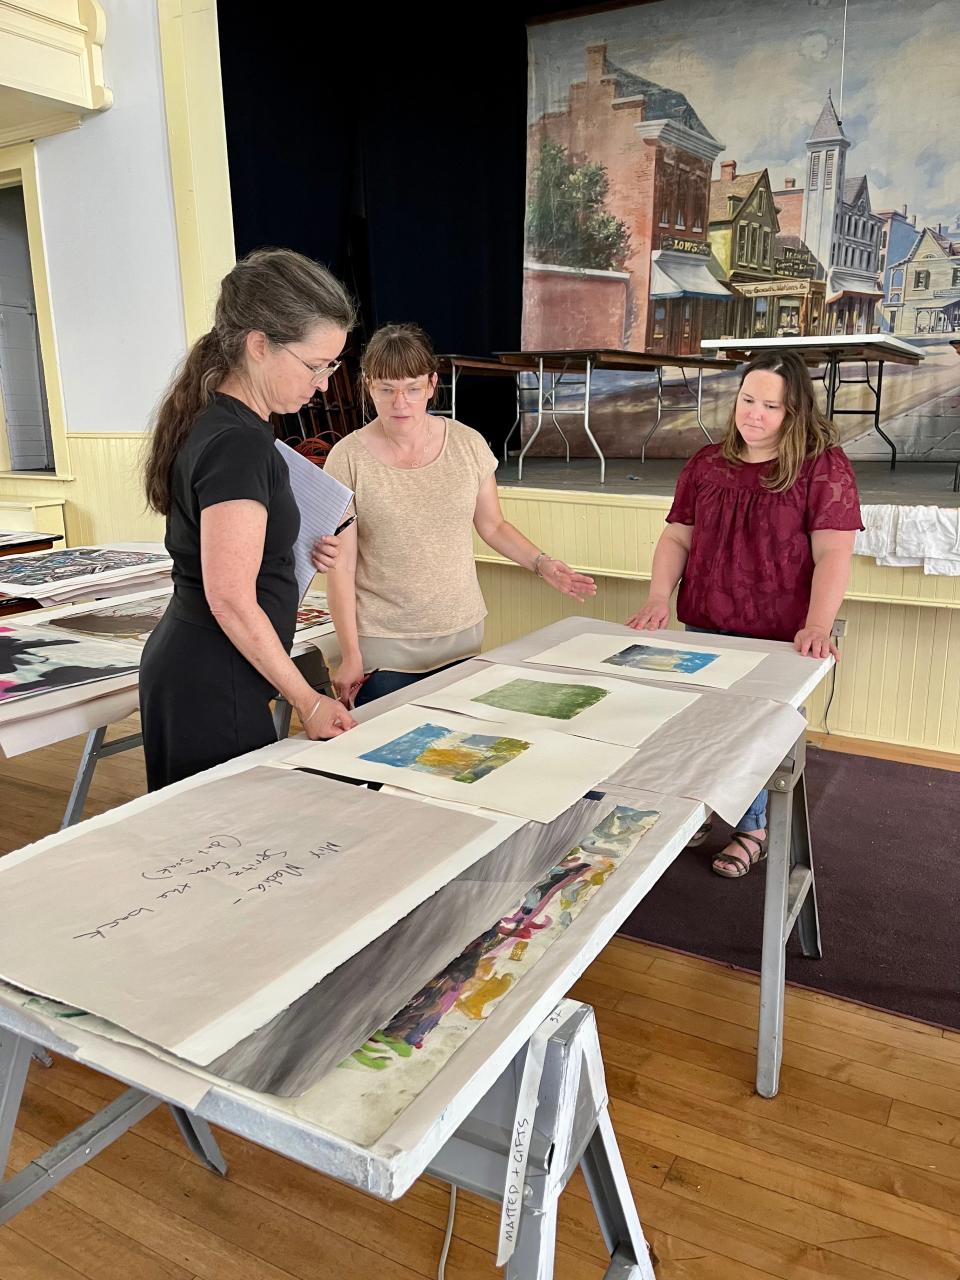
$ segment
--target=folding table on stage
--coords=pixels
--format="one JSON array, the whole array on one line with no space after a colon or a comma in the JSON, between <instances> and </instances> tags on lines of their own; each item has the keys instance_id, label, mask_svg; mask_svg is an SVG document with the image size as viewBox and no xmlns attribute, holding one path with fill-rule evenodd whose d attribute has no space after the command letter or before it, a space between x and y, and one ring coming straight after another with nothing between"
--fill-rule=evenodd
<instances>
[{"instance_id":1,"label":"folding table on stage","mask_svg":"<svg viewBox=\"0 0 960 1280\"><path fill-rule=\"evenodd\" d=\"M883 370L885 362L916 367L925 357L924 351L890 334L841 334L822 336L744 339L714 339L701 341L701 349L733 358L738 364L766 351L797 351L809 365L825 365L826 416L865 416L870 418L874 429L891 449L891 470L896 468L898 457L896 446L880 426ZM863 385L868 387L874 399L873 408L859 409L837 407L837 396L840 386ZM842 365L862 362L865 375L861 378L842 378ZM869 364L877 364L875 385L870 377ZM921 459L926 462L941 460Z\"/></svg>"},{"instance_id":2,"label":"folding table on stage","mask_svg":"<svg viewBox=\"0 0 960 1280\"><path fill-rule=\"evenodd\" d=\"M450 387L450 409L431 407L431 414L456 419L457 388L460 376L465 373L469 376L509 378L514 381L516 394L516 416L507 436L508 440L520 419L521 413L521 397L525 389L521 384L522 372L505 366L503 362L493 357L471 356L459 354L444 354L437 357L440 363L440 379ZM506 445L504 456L506 461Z\"/></svg>"},{"instance_id":3,"label":"folding table on stage","mask_svg":"<svg viewBox=\"0 0 960 1280\"><path fill-rule=\"evenodd\" d=\"M642 789L642 780L612 781L597 788L620 804L657 808L660 817L554 942L427 1082L401 1091L402 1107L391 1121L377 1120L377 1137L359 1137L364 1118L353 1109L333 1127L326 1076L299 1098L287 1099L244 1089L126 1035L121 1044L77 1019L66 1019L0 982L0 1180L4 1172L31 1055L40 1046L74 1058L129 1084L127 1092L0 1186L0 1222L7 1221L163 1103L171 1105L184 1138L201 1161L222 1176L227 1168L209 1126L212 1122L330 1176L389 1200L400 1198L424 1171L513 1208L515 1251L507 1263L506 1280L547 1280L553 1273L558 1197L578 1164L583 1170L611 1258L606 1280L653 1280L652 1264L614 1135L592 1009L563 997L685 846L707 814L703 802ZM788 645L724 638L723 645L765 651L761 665L717 697L749 707L751 717L782 726L777 735L751 734L746 741L770 779L770 851L767 859L756 1089L767 1098L777 1094L781 1058L786 940L797 925L805 954L819 955L819 936L803 777L803 734L781 758L782 727L830 670L832 660L801 659ZM490 661L518 662L588 629L622 637L626 629L590 619L570 618L361 709L363 720L442 688ZM124 807L142 811L173 794L313 747L301 739L270 746ZM704 713L696 719L708 757L732 786L744 766L736 753L714 740L723 722ZM512 1178L512 1159L524 1097L535 1096L526 1178ZM651 735L654 758L677 743L676 724L698 706L693 704ZM539 1088L525 1085L529 1058L539 1076ZM89 829L117 817L115 812L88 821ZM657 634L681 643L685 635Z\"/></svg>"},{"instance_id":4,"label":"folding table on stage","mask_svg":"<svg viewBox=\"0 0 960 1280\"><path fill-rule=\"evenodd\" d=\"M645 459L646 446L659 427L665 413L695 410L697 424L709 444L712 439L702 419L702 391L704 370L733 370L736 361L704 356L592 348L554 350L536 350L496 353L501 362L513 369L535 375L537 396L537 421L534 431L521 450L518 461L518 479L522 478L523 460L542 429L545 412L550 414L562 437L564 435L555 419L562 414L581 416L585 432L600 461L600 482L605 483L605 457L591 429L589 420L593 373L597 371L655 372L657 383L657 417L642 441L641 464ZM557 407L557 393L566 388L573 389L581 398L580 403L571 407ZM665 385L669 389L682 387L685 393L684 403L665 403L663 393ZM680 369L682 383L664 383L663 371L668 368ZM696 371L696 388L691 386L687 376L688 371ZM519 424L520 412L505 442L505 450L510 437ZM569 462L569 444L565 450Z\"/></svg>"}]
</instances>

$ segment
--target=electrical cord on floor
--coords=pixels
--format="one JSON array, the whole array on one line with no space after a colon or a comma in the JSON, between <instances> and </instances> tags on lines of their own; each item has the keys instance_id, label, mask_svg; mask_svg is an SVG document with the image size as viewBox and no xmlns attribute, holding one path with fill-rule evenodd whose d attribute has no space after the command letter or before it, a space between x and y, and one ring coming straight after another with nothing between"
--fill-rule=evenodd
<instances>
[{"instance_id":1,"label":"electrical cord on floor","mask_svg":"<svg viewBox=\"0 0 960 1280\"><path fill-rule=\"evenodd\" d=\"M451 1245L457 1201L457 1187L451 1183L450 1190L450 1200L445 1234L438 1267L437 1280L444 1280L446 1263Z\"/></svg>"},{"instance_id":2,"label":"electrical cord on floor","mask_svg":"<svg viewBox=\"0 0 960 1280\"><path fill-rule=\"evenodd\" d=\"M834 664L831 673L831 681L830 690L824 710L823 715L823 723L826 734L830 737L831 733L828 721L829 712L835 695L837 679L838 659ZM837 646L838 655L840 651L840 635L834 632L833 637Z\"/></svg>"}]
</instances>

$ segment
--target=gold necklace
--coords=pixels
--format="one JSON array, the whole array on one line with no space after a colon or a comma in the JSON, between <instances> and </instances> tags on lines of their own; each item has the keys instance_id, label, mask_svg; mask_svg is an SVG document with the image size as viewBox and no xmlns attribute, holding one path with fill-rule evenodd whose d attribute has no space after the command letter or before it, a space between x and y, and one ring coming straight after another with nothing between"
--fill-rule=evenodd
<instances>
[{"instance_id":1,"label":"gold necklace","mask_svg":"<svg viewBox=\"0 0 960 1280\"><path fill-rule=\"evenodd\" d=\"M431 437L431 433L429 421L427 422L424 443L420 453L419 460L411 463L404 463L400 452L397 446L386 431L383 421L379 419L379 424L384 437L393 450L401 469L416 469L423 466L427 450Z\"/></svg>"}]
</instances>

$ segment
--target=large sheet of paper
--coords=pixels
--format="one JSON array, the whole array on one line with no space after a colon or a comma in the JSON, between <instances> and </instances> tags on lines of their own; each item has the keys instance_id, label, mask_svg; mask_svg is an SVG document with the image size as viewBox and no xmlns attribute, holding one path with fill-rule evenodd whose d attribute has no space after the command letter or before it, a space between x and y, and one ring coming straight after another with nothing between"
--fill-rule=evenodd
<instances>
[{"instance_id":1,"label":"large sheet of paper","mask_svg":"<svg viewBox=\"0 0 960 1280\"><path fill-rule=\"evenodd\" d=\"M302 600L316 574L311 558L312 548L321 536L334 534L353 496L352 491L326 472L318 465L281 441L275 441L276 446L288 468L292 490L300 512L301 522L300 532L294 548L295 570Z\"/></svg>"},{"instance_id":2,"label":"large sheet of paper","mask_svg":"<svg viewBox=\"0 0 960 1280\"><path fill-rule=\"evenodd\" d=\"M738 822L806 728L802 714L786 704L724 692L705 692L694 706L679 713L661 733L641 744L629 762L608 781L613 785L650 789L702 801L732 825Z\"/></svg>"},{"instance_id":3,"label":"large sheet of paper","mask_svg":"<svg viewBox=\"0 0 960 1280\"><path fill-rule=\"evenodd\" d=\"M145 551L106 547L78 547L29 553L19 556L0 557L0 592L10 595L42 598L90 585L90 578L112 583L155 573L172 565L170 558L164 551Z\"/></svg>"},{"instance_id":4,"label":"large sheet of paper","mask_svg":"<svg viewBox=\"0 0 960 1280\"><path fill-rule=\"evenodd\" d=\"M625 627L620 635L598 632L589 632L569 638L528 658L531 663L566 667L634 679L718 688L728 688L747 675L768 656L765 652L726 647L713 637L703 643L666 641L656 639L652 633L634 631Z\"/></svg>"},{"instance_id":5,"label":"large sheet of paper","mask_svg":"<svg viewBox=\"0 0 960 1280\"><path fill-rule=\"evenodd\" d=\"M429 692L417 699L417 705L448 710L509 726L514 735L544 727L567 734L635 748L672 717L696 701L699 694L650 686L638 687L624 681L599 677L579 677L504 665L490 665L440 690Z\"/></svg>"},{"instance_id":6,"label":"large sheet of paper","mask_svg":"<svg viewBox=\"0 0 960 1280\"><path fill-rule=\"evenodd\" d=\"M434 806L292 771L257 767L238 776L213 781L88 830L59 833L11 861L0 860L0 977L24 989L89 1011L203 1066L276 1015L331 971L518 829L517 821L465 812L439 812Z\"/></svg>"},{"instance_id":7,"label":"large sheet of paper","mask_svg":"<svg viewBox=\"0 0 960 1280\"><path fill-rule=\"evenodd\" d=\"M258 1091L286 1096L302 1093L357 1050L427 982L447 966L472 939L512 911L534 885L578 845L615 807L614 800L583 798L550 824L524 823L500 845L464 871L344 963L267 1024L210 1064L214 1074ZM409 800L436 808L448 804L405 794Z\"/></svg>"},{"instance_id":8,"label":"large sheet of paper","mask_svg":"<svg viewBox=\"0 0 960 1280\"><path fill-rule=\"evenodd\" d=\"M158 590L142 591L111 599L63 606L30 615L30 625L53 628L54 633L142 646L160 621L171 598L172 584ZM307 592L298 609L296 623L296 640L307 640L328 634L333 626L324 592Z\"/></svg>"},{"instance_id":9,"label":"large sheet of paper","mask_svg":"<svg viewBox=\"0 0 960 1280\"><path fill-rule=\"evenodd\" d=\"M379 715L345 734L297 753L291 764L338 775L389 784L414 792L544 822L551 821L593 787L628 762L633 750L612 744L581 739L574 743L568 735L542 728L518 738L498 731L492 723L441 711L406 705Z\"/></svg>"},{"instance_id":10,"label":"large sheet of paper","mask_svg":"<svg viewBox=\"0 0 960 1280\"><path fill-rule=\"evenodd\" d=\"M75 636L59 635L49 629L0 622L0 719L14 703L48 694L136 673L139 666L139 649L135 646L120 646Z\"/></svg>"}]
</instances>

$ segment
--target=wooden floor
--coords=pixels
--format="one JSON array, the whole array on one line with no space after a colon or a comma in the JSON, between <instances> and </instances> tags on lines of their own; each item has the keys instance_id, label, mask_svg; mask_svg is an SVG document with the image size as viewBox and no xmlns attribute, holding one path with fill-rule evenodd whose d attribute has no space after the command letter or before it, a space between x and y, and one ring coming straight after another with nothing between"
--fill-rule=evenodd
<instances>
[{"instance_id":1,"label":"wooden floor","mask_svg":"<svg viewBox=\"0 0 960 1280\"><path fill-rule=\"evenodd\" d=\"M616 1129L642 1220L659 1260L659 1280L882 1280L958 1280L960 1276L960 1035L795 988L788 993L784 1066L779 1098L764 1101L752 1089L758 987L755 978L644 944L615 939L573 992L596 1006ZM167 1111L160 1110L0 1231L0 1280L337 1280L371 1275L383 1280L435 1276L447 1210L447 1189L425 1178L396 1206L379 1203L226 1133L219 1134L231 1171L224 1181L201 1169L185 1151ZM78 740L0 764L1 853L57 827L80 748ZM34 1064L12 1154L14 1170L121 1090L112 1080L60 1059L51 1070ZM579 1176L561 1200L557 1280L601 1280L605 1253ZM461 1195L447 1273L449 1280L493 1278L496 1216L492 1205ZM142 765L138 751L102 762L87 813L103 810L143 791Z\"/></svg>"}]
</instances>

